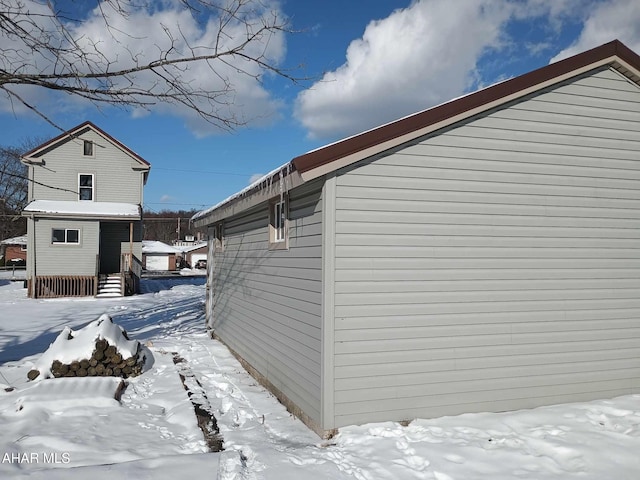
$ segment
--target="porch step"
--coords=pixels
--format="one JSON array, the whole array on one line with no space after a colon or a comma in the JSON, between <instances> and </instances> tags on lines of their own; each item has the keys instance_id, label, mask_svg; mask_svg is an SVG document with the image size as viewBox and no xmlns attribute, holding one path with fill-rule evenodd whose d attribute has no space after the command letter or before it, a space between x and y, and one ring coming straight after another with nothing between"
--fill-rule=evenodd
<instances>
[{"instance_id":1,"label":"porch step","mask_svg":"<svg viewBox=\"0 0 640 480\"><path fill-rule=\"evenodd\" d=\"M122 297L123 293L121 289L121 279L119 274L115 274L111 275L100 275L98 285L98 291L96 297L100 298L115 297Z\"/></svg>"}]
</instances>

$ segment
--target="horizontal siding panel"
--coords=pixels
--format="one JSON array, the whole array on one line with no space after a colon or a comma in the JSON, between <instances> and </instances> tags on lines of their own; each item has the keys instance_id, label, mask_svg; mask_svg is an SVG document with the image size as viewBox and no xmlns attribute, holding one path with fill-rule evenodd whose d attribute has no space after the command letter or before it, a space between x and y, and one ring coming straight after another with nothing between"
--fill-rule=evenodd
<instances>
[{"instance_id":1,"label":"horizontal siding panel","mask_svg":"<svg viewBox=\"0 0 640 480\"><path fill-rule=\"evenodd\" d=\"M639 243L637 238L595 238L591 237L581 238L571 237L543 236L529 237L525 236L473 235L421 235L409 234L397 236L389 229L387 233L381 233L366 239L367 246L371 247L375 246L390 247L394 246L415 247L502 247L507 248L511 247L530 248L561 248L574 247L578 248L627 249L632 249L640 247ZM363 242L362 236L358 234L347 234L341 233L336 238L337 246L344 246L348 247L361 246Z\"/></svg>"},{"instance_id":2,"label":"horizontal siding panel","mask_svg":"<svg viewBox=\"0 0 640 480\"><path fill-rule=\"evenodd\" d=\"M528 163L524 157L517 163L504 159L496 159L492 157L485 159L474 157L471 151L465 152L472 158L447 156L437 157L432 151L427 156L408 152L398 152L396 161L391 165L381 162L376 165L394 170L402 176L401 168L414 167L419 167L427 174L433 169L437 169L438 178L442 178L442 172L451 169L464 171L481 172L497 172L507 174L518 174L556 176L561 178L567 176L579 178L604 178L638 180L640 177L640 173L637 168L632 168L629 161L617 168L606 165L601 161L593 167L586 165L574 157L566 160L566 165L557 162L551 163L538 162L539 156L533 157ZM378 169L370 169L369 174L378 174Z\"/></svg>"},{"instance_id":3,"label":"horizontal siding panel","mask_svg":"<svg viewBox=\"0 0 640 480\"><path fill-rule=\"evenodd\" d=\"M364 204L361 199L344 199L341 203L341 210L347 210L385 212L392 212L397 217L397 212L464 214L495 215L515 215L527 217L529 216L570 217L580 218L584 217L595 218L617 218L637 220L640 216L637 209L597 208L571 207L548 205L513 205L493 203L485 204L480 204L472 202L443 202L437 201L427 202L411 200L376 200L370 199Z\"/></svg>"},{"instance_id":4,"label":"horizontal siding panel","mask_svg":"<svg viewBox=\"0 0 640 480\"><path fill-rule=\"evenodd\" d=\"M580 289L596 290L609 289L640 289L640 278L627 278L619 279L611 278L561 279L537 280L523 279L521 275L515 279L505 280L486 280L481 282L470 280L461 280L413 281L409 280L401 282L395 281L342 281L336 282L336 294L389 293L432 292L496 291L539 290L551 290L560 291Z\"/></svg>"},{"instance_id":5,"label":"horizontal siding panel","mask_svg":"<svg viewBox=\"0 0 640 480\"><path fill-rule=\"evenodd\" d=\"M538 405L546 405L559 402L573 402L579 399L607 398L618 395L625 395L634 393L631 378L624 378L599 381L595 379L568 383L562 381L573 376L567 375L550 385L533 385L529 387L514 388L505 388L498 397L495 390L489 390L474 392L434 393L428 396L403 397L365 402L336 403L336 417L362 414L364 412L381 414L384 412L421 411L439 412L432 407L447 407L451 415L457 412L473 412L483 404L503 405L496 411L532 407ZM578 398L575 394L586 394ZM607 372L602 376L606 377L611 374ZM407 419L415 418L414 414ZM632 377L633 372L627 374Z\"/></svg>"},{"instance_id":6,"label":"horizontal siding panel","mask_svg":"<svg viewBox=\"0 0 640 480\"><path fill-rule=\"evenodd\" d=\"M336 391L336 409L345 410L355 407L361 402L376 403L375 408L379 408L394 400L400 405L408 404L424 397L425 391L429 391L430 396L456 394L461 395L475 393L480 401L499 398L496 391L504 392L505 397L528 391L535 395L536 390L543 390L547 387L555 387L556 391L572 385L578 385L590 382L594 384L621 385L626 384L631 389L631 379L636 378L640 372L638 366L632 368L624 368L616 370L606 370L586 372L576 372L553 374L515 376L508 378L495 378L491 379L483 378L477 380L467 379L460 381L447 379L445 374L432 374L434 378L442 381L426 381L417 385L364 388L359 390L341 391Z\"/></svg>"},{"instance_id":7,"label":"horizontal siding panel","mask_svg":"<svg viewBox=\"0 0 640 480\"><path fill-rule=\"evenodd\" d=\"M367 166L365 175L374 176L383 176L391 179L397 177L417 180L423 178L433 180L449 180L479 182L486 182L528 184L556 186L566 186L593 187L611 189L637 189L640 183L637 179L630 178L620 175L616 178L614 172L609 172L607 176L615 178L604 178L600 176L578 176L567 174L562 175L558 174L507 172L479 169L483 165L479 163L478 168L474 170L447 168L440 168L428 166L417 168L394 165L372 164ZM529 165L522 164L518 169L523 170ZM571 190L560 192L565 195L570 194ZM386 181L385 185L390 186Z\"/></svg>"},{"instance_id":8,"label":"horizontal siding panel","mask_svg":"<svg viewBox=\"0 0 640 480\"><path fill-rule=\"evenodd\" d=\"M318 413L317 398L319 394L319 387L309 383L309 379L313 379L312 373L302 368L294 368L289 364L280 362L270 353L262 349L260 345L243 336L241 332L235 332L231 329L227 329L223 331L228 341L228 345L237 352L246 351L247 355L243 358L252 365L265 365L264 374L271 382L275 384L302 408L311 415ZM292 379L296 388L292 389ZM319 378L314 381L319 382Z\"/></svg>"},{"instance_id":9,"label":"horizontal siding panel","mask_svg":"<svg viewBox=\"0 0 640 480\"><path fill-rule=\"evenodd\" d=\"M481 335L505 333L513 335L512 343L516 343L521 339L519 335L529 333L545 333L550 332L566 334L570 336L572 332L579 332L575 337L577 338L581 332L586 331L628 329L632 330L640 326L638 318L623 318L604 321L600 319L588 321L584 320L575 321L533 321L529 323L498 322L494 323L487 322L483 323L443 325L433 325L425 324L418 326L401 326L391 321L386 327L352 328L337 328L335 338L337 342L386 340L390 338L403 339L428 338L463 335ZM561 338L560 334L557 338Z\"/></svg>"},{"instance_id":10,"label":"horizontal siding panel","mask_svg":"<svg viewBox=\"0 0 640 480\"><path fill-rule=\"evenodd\" d=\"M399 316L400 315L382 316L343 317L336 319L336 330L347 329L361 329L365 327L372 329L385 328L391 326L396 328L444 325L469 325L499 323L511 323L515 325L528 324L543 324L550 328L552 321L554 326L564 322L583 321L593 324L598 322L606 329L610 320L629 319L638 319L638 313L636 309L630 308L613 308L604 310L585 310L573 311L559 310L555 311L551 310L545 311L544 317L540 316L539 312L533 311L477 313L451 314L429 314L424 312L420 314Z\"/></svg>"},{"instance_id":11,"label":"horizontal siding panel","mask_svg":"<svg viewBox=\"0 0 640 480\"><path fill-rule=\"evenodd\" d=\"M357 401L359 396L363 395L360 400L394 398L399 394L403 396L413 396L424 391L424 384L433 387L434 392L440 391L440 384L458 384L456 388L469 388L461 391L481 391L488 383L498 388L519 387L539 381L543 381L541 377L551 377L572 374L576 378L568 378L569 381L578 380L587 380L590 373L596 377L597 372L615 372L623 378L633 378L634 373L640 373L640 359L627 357L622 359L603 361L563 362L558 363L514 366L508 364L499 366L460 370L442 365L443 369L439 371L385 375L371 375L336 380L337 399L341 398L347 401ZM372 390L376 391L368 397L364 395Z\"/></svg>"},{"instance_id":12,"label":"horizontal siding panel","mask_svg":"<svg viewBox=\"0 0 640 480\"><path fill-rule=\"evenodd\" d=\"M224 220L224 250L215 253L213 278L214 300L214 330L217 335L311 418L320 421L321 302L321 247L322 243L321 182L314 182L290 193L289 250L268 250L268 204L262 204L236 217Z\"/></svg>"},{"instance_id":13,"label":"horizontal siding panel","mask_svg":"<svg viewBox=\"0 0 640 480\"><path fill-rule=\"evenodd\" d=\"M626 189L611 187L606 187L602 182L598 185L584 186L577 183L561 185L552 184L536 185L532 178L530 183L501 182L486 177L484 181L457 179L443 179L431 178L427 181L419 176L406 178L398 177L382 177L378 175L370 175L361 174L357 175L340 177L338 185L348 187L355 186L367 188L379 188L383 187L396 189L491 193L514 194L529 194L545 196L582 196L596 198L631 199L640 200L640 192L636 189ZM593 179L591 183L598 183L597 179ZM528 176L521 176L524 180Z\"/></svg>"},{"instance_id":14,"label":"horizontal siding panel","mask_svg":"<svg viewBox=\"0 0 640 480\"><path fill-rule=\"evenodd\" d=\"M400 231L409 235L450 236L529 237L580 238L600 238L613 239L626 238L635 239L640 238L640 231L636 229L620 228L602 228L592 225L588 227L576 227L512 225L462 224L445 223L439 224L420 224L404 222L394 222L393 226L386 222L354 222L341 222L336 227L337 241L340 241L340 234L370 234L374 236Z\"/></svg>"},{"instance_id":15,"label":"horizontal siding panel","mask_svg":"<svg viewBox=\"0 0 640 480\"><path fill-rule=\"evenodd\" d=\"M530 344L543 343L574 342L631 338L640 339L640 328L618 329L611 329L591 331L548 332L538 333L499 333L500 329L487 326L487 332L480 334L462 335L464 334L435 336L415 338L408 338L394 337L377 340L354 340L346 342L336 342L335 349L336 354L375 352L400 351L441 348L459 348Z\"/></svg>"},{"instance_id":16,"label":"horizontal siding panel","mask_svg":"<svg viewBox=\"0 0 640 480\"><path fill-rule=\"evenodd\" d=\"M357 199L367 204L371 201L387 200L391 201L438 202L452 204L464 203L462 204L477 203L491 205L519 205L570 207L583 207L617 209L637 209L637 200L613 198L557 195L526 194L520 193L513 194L496 192L459 192L447 190L413 189L387 188L380 186L376 187L340 186L337 190L342 199Z\"/></svg>"},{"instance_id":17,"label":"horizontal siding panel","mask_svg":"<svg viewBox=\"0 0 640 480\"><path fill-rule=\"evenodd\" d=\"M528 248L506 247L502 246L498 247L481 246L477 247L457 246L453 247L435 246L379 246L361 245L357 246L336 246L336 257L353 259L358 258L374 259L392 257L396 259L403 258L418 258L422 259L437 258L441 259L448 258L473 258L477 259L494 258L510 259L515 258L527 259L531 258L598 259L617 259L621 258L636 259L640 257L640 248L600 248L536 247Z\"/></svg>"},{"instance_id":18,"label":"horizontal siding panel","mask_svg":"<svg viewBox=\"0 0 640 480\"><path fill-rule=\"evenodd\" d=\"M376 162L382 165L393 165L397 164L410 166L412 162L423 161L423 167L427 165L431 158L441 161L447 159L463 161L476 159L480 162L512 162L514 152L509 150L489 149L478 150L474 147L473 142L466 141L442 146L429 143L418 143L410 146L398 152L393 156L382 157ZM590 152L592 156L578 155L574 152L569 151L559 152L548 152L542 155L537 152L522 151L517 153L519 163L538 165L545 165L562 167L581 166L592 168L619 170L638 170L640 167L631 155L626 158L613 158L607 155L597 155L600 151Z\"/></svg>"},{"instance_id":19,"label":"horizontal siding panel","mask_svg":"<svg viewBox=\"0 0 640 480\"><path fill-rule=\"evenodd\" d=\"M622 338L618 339L579 341L567 343L555 342L543 344L529 344L480 345L462 349L454 347L395 351L387 351L382 354L376 351L361 352L336 355L335 362L336 367L345 366L371 365L406 364L413 362L429 361L450 359L480 361L485 358L502 357L507 361L511 356L528 355L540 358L542 362L550 355L561 353L574 352L618 351L638 348L638 338Z\"/></svg>"},{"instance_id":20,"label":"horizontal siding panel","mask_svg":"<svg viewBox=\"0 0 640 480\"><path fill-rule=\"evenodd\" d=\"M480 286L478 290L457 291L447 292L443 291L435 292L387 292L384 296L377 293L356 293L336 294L335 306L356 306L381 305L385 306L415 304L424 305L427 312L429 303L436 303L457 302L461 303L476 302L487 302L550 301L562 301L602 299L632 299L636 298L638 290L633 288L603 289L578 289L557 291L552 289L536 290L482 290Z\"/></svg>"},{"instance_id":21,"label":"horizontal siding panel","mask_svg":"<svg viewBox=\"0 0 640 480\"><path fill-rule=\"evenodd\" d=\"M336 423L340 425L347 425L353 423L360 424L374 422L381 418L386 418L401 421L410 421L416 418L415 414L417 410L430 412L432 417L439 417L457 415L461 412L473 413L478 412L499 412L503 411L537 407L545 405L589 401L595 398L609 398L634 393L638 390L629 387L626 383L619 384L615 383L611 389L608 383L595 390L587 384L576 386L571 386L566 393L546 395L539 394L534 397L522 393L520 397L515 398L480 401L469 396L451 395L438 397L438 401L425 405L405 407L400 409L390 405L387 409L343 414L336 415Z\"/></svg>"},{"instance_id":22,"label":"horizontal siding panel","mask_svg":"<svg viewBox=\"0 0 640 480\"><path fill-rule=\"evenodd\" d=\"M231 300L230 305L244 317L245 321L226 324L224 320L220 321L220 329L235 329L236 333L241 335L243 328L253 328L260 333L260 337L270 345L278 346L276 356L288 359L289 364L295 359L302 367L314 373L314 363L320 358L317 343L318 332L301 332L285 324L282 319L275 320L272 315L259 312L239 302L235 302ZM299 358L288 353L289 345L304 358Z\"/></svg>"},{"instance_id":23,"label":"horizontal siding panel","mask_svg":"<svg viewBox=\"0 0 640 480\"><path fill-rule=\"evenodd\" d=\"M481 369L522 366L530 366L572 364L582 365L583 362L605 362L613 360L630 360L635 363L638 358L636 347L627 349L596 351L591 350L587 351L549 353L543 356L529 354L527 355L493 356L475 358L457 358L454 353L439 359L405 362L389 362L375 365L363 364L337 366L335 370L335 379L350 379L368 377L381 377L453 370L478 372L482 374ZM349 389L348 384L344 389Z\"/></svg>"},{"instance_id":24,"label":"horizontal siding panel","mask_svg":"<svg viewBox=\"0 0 640 480\"><path fill-rule=\"evenodd\" d=\"M550 118L552 122L557 118L557 115L569 115L573 118L577 118L579 123L582 118L594 120L599 122L603 121L606 126L611 125L610 120L628 123L623 129L632 129L635 123L640 121L640 111L636 110L626 110L606 109L595 110L588 105L566 104L544 100L539 98L534 98L525 103L519 104L509 109L518 111L516 115L521 111L530 111L536 113L547 114L547 118Z\"/></svg>"},{"instance_id":25,"label":"horizontal siding panel","mask_svg":"<svg viewBox=\"0 0 640 480\"><path fill-rule=\"evenodd\" d=\"M543 316L543 312L565 309L570 310L598 310L612 308L640 308L640 296L623 300L618 298L608 299L588 299L544 301L465 302L445 303L422 303L398 305L377 305L373 307L365 305L336 306L335 311L336 317L348 317L370 315L370 317L395 315L399 316L427 314L456 314L477 313L534 311Z\"/></svg>"}]
</instances>

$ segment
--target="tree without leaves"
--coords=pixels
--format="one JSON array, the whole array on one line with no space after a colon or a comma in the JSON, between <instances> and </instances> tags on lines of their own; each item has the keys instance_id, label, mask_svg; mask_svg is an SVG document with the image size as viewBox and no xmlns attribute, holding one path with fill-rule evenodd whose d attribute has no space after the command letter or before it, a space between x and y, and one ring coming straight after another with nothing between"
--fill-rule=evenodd
<instances>
[{"instance_id":1,"label":"tree without leaves","mask_svg":"<svg viewBox=\"0 0 640 480\"><path fill-rule=\"evenodd\" d=\"M0 146L0 240L24 234L26 230L26 220L21 217L21 212L27 203L28 189L27 167L19 161L23 153L42 143L42 139L27 139L18 146Z\"/></svg>"},{"instance_id":2,"label":"tree without leaves","mask_svg":"<svg viewBox=\"0 0 640 480\"><path fill-rule=\"evenodd\" d=\"M282 55L282 38L286 31L286 23L267 0L170 0L163 2L136 0L97 0L92 10L87 11L87 1L50 2L43 0L0 0L0 89L15 107L24 106L56 125L29 97L31 87L62 92L91 101L96 105L116 105L149 110L168 103L185 115L189 112L224 130L230 130L248 123L243 114L237 112L238 92L248 82L260 83L266 73L296 81L294 77L278 65ZM57 4L64 4L75 12L58 9Z\"/></svg>"},{"instance_id":3,"label":"tree without leaves","mask_svg":"<svg viewBox=\"0 0 640 480\"><path fill-rule=\"evenodd\" d=\"M183 210L175 211L163 210L159 212L150 212L145 210L143 214L144 220L144 232L143 236L144 240L157 240L169 244L178 239L178 219L180 219L180 240L184 239L188 235L194 235L198 234L189 220L198 210Z\"/></svg>"}]
</instances>

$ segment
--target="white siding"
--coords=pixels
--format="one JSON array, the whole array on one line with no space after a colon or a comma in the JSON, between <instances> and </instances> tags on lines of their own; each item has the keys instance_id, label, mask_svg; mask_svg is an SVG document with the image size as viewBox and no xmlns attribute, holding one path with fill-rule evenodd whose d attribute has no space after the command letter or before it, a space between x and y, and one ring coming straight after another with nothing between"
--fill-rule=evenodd
<instances>
[{"instance_id":1,"label":"white siding","mask_svg":"<svg viewBox=\"0 0 640 480\"><path fill-rule=\"evenodd\" d=\"M348 169L337 176L335 239L335 426L387 419L398 420L474 411L524 408L538 405L640 392L640 198L640 93L638 87L611 70L604 70L431 136L415 144Z\"/></svg>"},{"instance_id":2,"label":"white siding","mask_svg":"<svg viewBox=\"0 0 640 480\"><path fill-rule=\"evenodd\" d=\"M32 166L34 180L42 184L53 186L71 191L50 188L37 184L33 184L30 199L62 200L75 201L78 197L78 173L94 174L94 201L105 202L117 202L138 204L142 202L143 171L133 171L142 167L137 161L89 129L74 139L60 144L42 155L45 161L45 166ZM83 140L90 140L94 142L94 157L83 156Z\"/></svg>"},{"instance_id":3,"label":"white siding","mask_svg":"<svg viewBox=\"0 0 640 480\"><path fill-rule=\"evenodd\" d=\"M292 190L289 203L289 250L268 250L268 211L266 204L224 221L224 252L216 252L213 262L214 316L214 330L217 335L312 419L318 423L320 419L320 360L322 203L320 181Z\"/></svg>"}]
</instances>

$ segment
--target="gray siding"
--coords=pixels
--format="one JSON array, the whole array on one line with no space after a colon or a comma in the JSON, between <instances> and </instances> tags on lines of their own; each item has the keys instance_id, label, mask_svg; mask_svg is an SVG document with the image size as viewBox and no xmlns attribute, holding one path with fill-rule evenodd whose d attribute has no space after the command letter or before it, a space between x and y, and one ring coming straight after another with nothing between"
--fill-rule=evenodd
<instances>
[{"instance_id":1,"label":"gray siding","mask_svg":"<svg viewBox=\"0 0 640 480\"><path fill-rule=\"evenodd\" d=\"M71 192L49 188L36 184L32 184L30 199L43 200L62 200L73 201L78 200L78 188L78 173L94 174L94 201L105 202L116 202L140 204L142 200L143 172L133 170L142 167L137 161L89 129L76 139L67 141L44 153L45 166L33 166L33 179L40 183L70 190ZM94 157L83 156L83 143L84 139L94 141Z\"/></svg>"},{"instance_id":2,"label":"gray siding","mask_svg":"<svg viewBox=\"0 0 640 480\"><path fill-rule=\"evenodd\" d=\"M53 275L96 275L96 256L98 251L99 233L99 221L35 219L35 234L36 256L33 260L37 263L35 272L36 276ZM80 243L76 245L51 244L53 228L77 229L80 231Z\"/></svg>"},{"instance_id":3,"label":"gray siding","mask_svg":"<svg viewBox=\"0 0 640 480\"><path fill-rule=\"evenodd\" d=\"M611 70L604 70L472 120L389 155L355 166L337 176L335 234L335 426L387 419L408 419L475 411L516 409L546 404L640 392L640 93L638 87Z\"/></svg>"},{"instance_id":4,"label":"gray siding","mask_svg":"<svg viewBox=\"0 0 640 480\"><path fill-rule=\"evenodd\" d=\"M289 198L289 250L268 251L268 208L264 204L237 217L225 220L223 252L215 252L213 263L214 315L214 330L217 335L312 419L320 422L321 269L322 217L321 181L316 181L292 191Z\"/></svg>"}]
</instances>

